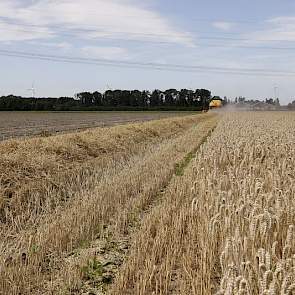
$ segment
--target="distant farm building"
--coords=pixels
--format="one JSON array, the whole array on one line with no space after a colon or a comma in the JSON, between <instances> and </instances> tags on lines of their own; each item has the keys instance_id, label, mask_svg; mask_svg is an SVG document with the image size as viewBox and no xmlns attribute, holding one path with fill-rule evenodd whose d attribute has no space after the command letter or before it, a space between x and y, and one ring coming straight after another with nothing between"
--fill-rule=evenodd
<instances>
[{"instance_id":1,"label":"distant farm building","mask_svg":"<svg viewBox=\"0 0 295 295\"><path fill-rule=\"evenodd\" d=\"M251 111L249 110L256 111L271 111L280 109L280 107L275 105L271 104L261 101L250 101L246 102L240 102L234 105L240 110L244 110Z\"/></svg>"},{"instance_id":2,"label":"distant farm building","mask_svg":"<svg viewBox=\"0 0 295 295\"><path fill-rule=\"evenodd\" d=\"M270 110L268 111L272 110L276 110L277 108L277 106L263 102L258 102L250 106L250 109L253 110L258 110L256 111L260 110L263 111Z\"/></svg>"}]
</instances>

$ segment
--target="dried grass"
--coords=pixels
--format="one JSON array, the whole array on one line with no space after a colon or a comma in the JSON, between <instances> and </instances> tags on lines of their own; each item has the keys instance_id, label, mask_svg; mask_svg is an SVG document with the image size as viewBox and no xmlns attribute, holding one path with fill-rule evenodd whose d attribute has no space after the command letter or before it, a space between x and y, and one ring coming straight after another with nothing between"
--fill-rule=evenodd
<instances>
[{"instance_id":1,"label":"dried grass","mask_svg":"<svg viewBox=\"0 0 295 295\"><path fill-rule=\"evenodd\" d=\"M32 214L42 212L49 199L51 200L51 207L58 205L60 200L48 198L47 190L53 190L60 185L64 185L67 178L81 173L81 167L89 166L94 160L98 166L104 166L116 158L126 158L140 150L145 143L155 143L178 133L203 120L206 116L189 116L184 118L177 118L154 121L141 124L133 124L108 128L98 128L74 134L59 135L47 138L30 139L23 141L11 140L0 144L0 215L2 223L11 224L15 222L23 223L32 218Z\"/></svg>"},{"instance_id":2,"label":"dried grass","mask_svg":"<svg viewBox=\"0 0 295 295\"><path fill-rule=\"evenodd\" d=\"M198 142L216 123L216 117L212 115L199 115L190 117L169 119L139 124L92 130L73 135L69 134L46 138L32 139L25 141L9 141L0 145L1 161L1 192L2 196L0 256L1 260L0 277L0 294L22 294L43 293L47 290L55 290L53 283L47 288L45 282L56 281L56 274L62 265L61 259L68 255L84 241L91 241L108 226L112 225L115 232L124 232L129 221L128 214L136 211L140 212L150 203L155 195L169 180L174 171L174 165L190 151L190 144ZM69 287L74 284L69 275ZM200 130L200 139L194 138ZM73 272L73 279L78 273Z\"/></svg>"}]
</instances>

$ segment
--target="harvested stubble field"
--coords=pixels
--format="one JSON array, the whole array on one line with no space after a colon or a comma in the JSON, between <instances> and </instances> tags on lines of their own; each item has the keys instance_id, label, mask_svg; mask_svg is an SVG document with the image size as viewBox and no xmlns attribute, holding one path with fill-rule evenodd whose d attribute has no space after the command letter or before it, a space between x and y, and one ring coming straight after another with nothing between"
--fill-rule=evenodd
<instances>
[{"instance_id":1,"label":"harvested stubble field","mask_svg":"<svg viewBox=\"0 0 295 295\"><path fill-rule=\"evenodd\" d=\"M0 141L18 137L42 135L52 135L58 132L65 132L74 131L89 128L111 126L122 124L147 121L164 118L186 115L189 113L185 112L0 112Z\"/></svg>"},{"instance_id":2,"label":"harvested stubble field","mask_svg":"<svg viewBox=\"0 0 295 295\"><path fill-rule=\"evenodd\" d=\"M6 141L0 144L0 214L1 220L0 229L1 233L0 252L0 294L63 294L80 293L91 289L93 285L102 291L112 280L129 246L129 239L138 222L153 203L176 171L181 172L183 160L187 154L197 147L217 123L216 115L198 115L159 120L144 123L92 129L80 133L58 135L53 137Z\"/></svg>"},{"instance_id":3,"label":"harvested stubble field","mask_svg":"<svg viewBox=\"0 0 295 295\"><path fill-rule=\"evenodd\" d=\"M147 294L180 294L295 294L295 157L295 116L291 113L269 112L245 112L220 115L208 114L93 130L74 134L60 135L56 137L4 142L0 145L1 183L1 195L0 294Z\"/></svg>"}]
</instances>

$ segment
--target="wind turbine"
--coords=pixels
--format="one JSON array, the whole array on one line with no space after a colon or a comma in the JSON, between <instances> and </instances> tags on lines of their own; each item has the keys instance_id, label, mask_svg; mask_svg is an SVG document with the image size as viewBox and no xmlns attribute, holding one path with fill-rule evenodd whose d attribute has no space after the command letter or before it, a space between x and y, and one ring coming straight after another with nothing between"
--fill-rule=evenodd
<instances>
[{"instance_id":1,"label":"wind turbine","mask_svg":"<svg viewBox=\"0 0 295 295\"><path fill-rule=\"evenodd\" d=\"M32 87L26 90L29 91L32 93L32 97L35 98L36 92L36 90L34 86L34 82L32 83Z\"/></svg>"},{"instance_id":2,"label":"wind turbine","mask_svg":"<svg viewBox=\"0 0 295 295\"><path fill-rule=\"evenodd\" d=\"M107 90L111 90L112 91L113 90L111 86L108 84L107 83L106 88Z\"/></svg>"},{"instance_id":3,"label":"wind turbine","mask_svg":"<svg viewBox=\"0 0 295 295\"><path fill-rule=\"evenodd\" d=\"M276 84L274 87L274 95L275 95L274 99L277 99L279 95L278 92L279 92L279 88Z\"/></svg>"}]
</instances>

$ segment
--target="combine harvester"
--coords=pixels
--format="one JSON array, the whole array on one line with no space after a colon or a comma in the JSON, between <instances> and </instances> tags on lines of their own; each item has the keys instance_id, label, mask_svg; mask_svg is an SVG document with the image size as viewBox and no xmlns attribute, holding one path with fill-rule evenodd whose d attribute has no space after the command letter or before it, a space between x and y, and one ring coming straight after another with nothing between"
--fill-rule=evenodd
<instances>
[{"instance_id":1,"label":"combine harvester","mask_svg":"<svg viewBox=\"0 0 295 295\"><path fill-rule=\"evenodd\" d=\"M213 97L209 105L209 109L219 109L223 107L223 101L220 97L216 96L214 97Z\"/></svg>"}]
</instances>

